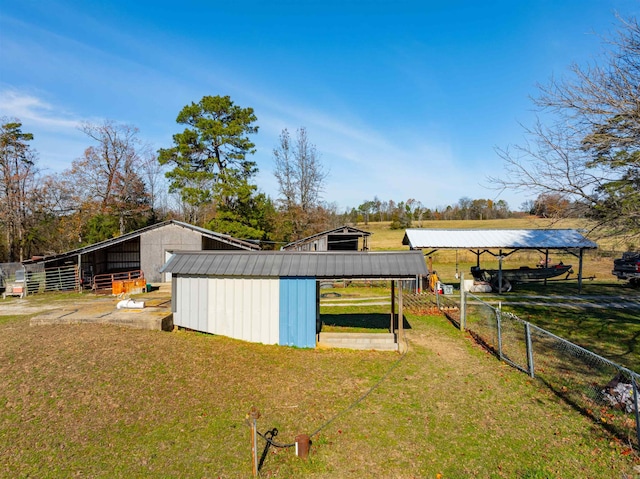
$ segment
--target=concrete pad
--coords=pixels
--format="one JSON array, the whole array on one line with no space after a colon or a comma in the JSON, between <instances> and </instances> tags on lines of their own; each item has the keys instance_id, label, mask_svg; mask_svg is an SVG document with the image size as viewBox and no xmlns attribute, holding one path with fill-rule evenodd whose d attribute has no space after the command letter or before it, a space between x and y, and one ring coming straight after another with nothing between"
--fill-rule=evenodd
<instances>
[{"instance_id":1,"label":"concrete pad","mask_svg":"<svg viewBox=\"0 0 640 479\"><path fill-rule=\"evenodd\" d=\"M106 303L98 303L80 304L75 307L68 307L47 311L34 317L30 321L30 326L62 324L112 324L140 329L172 331L173 327L172 313L167 303L138 309L116 309L116 304Z\"/></svg>"}]
</instances>

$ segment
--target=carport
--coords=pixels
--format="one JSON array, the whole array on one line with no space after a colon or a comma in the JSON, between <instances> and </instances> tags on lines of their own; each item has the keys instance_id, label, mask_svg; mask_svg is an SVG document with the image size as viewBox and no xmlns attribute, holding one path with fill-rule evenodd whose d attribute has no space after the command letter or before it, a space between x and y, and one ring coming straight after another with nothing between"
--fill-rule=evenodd
<instances>
[{"instance_id":1,"label":"carport","mask_svg":"<svg viewBox=\"0 0 640 479\"><path fill-rule=\"evenodd\" d=\"M590 249L597 249L597 244L584 237L578 230L571 229L425 229L406 229L402 244L409 246L411 250L422 250L426 257L440 249L467 249L476 255L478 268L480 264L480 256L486 253L498 258L500 274L502 270L502 259L520 250L536 250L545 255L545 264L549 260L549 250L560 250L570 254L579 259L578 275L578 293L582 292L583 260L584 251Z\"/></svg>"},{"instance_id":2,"label":"carport","mask_svg":"<svg viewBox=\"0 0 640 479\"><path fill-rule=\"evenodd\" d=\"M174 324L186 328L230 337L247 341L301 347L316 347L320 316L319 304L320 292L320 281L337 280L391 280L391 332L394 333L396 289L398 297L398 315L396 340L399 349L403 343L403 322L402 287L394 287L398 283L428 273L422 252L416 251L374 252L349 252L337 251L315 252L261 251L176 251L161 270L172 274L172 307Z\"/></svg>"}]
</instances>

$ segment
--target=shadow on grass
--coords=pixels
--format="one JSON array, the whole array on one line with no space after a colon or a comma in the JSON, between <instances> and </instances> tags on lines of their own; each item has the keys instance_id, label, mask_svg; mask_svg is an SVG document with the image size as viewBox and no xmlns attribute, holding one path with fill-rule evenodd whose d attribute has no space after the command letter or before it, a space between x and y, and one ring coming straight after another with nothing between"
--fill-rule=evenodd
<instances>
[{"instance_id":1,"label":"shadow on grass","mask_svg":"<svg viewBox=\"0 0 640 479\"><path fill-rule=\"evenodd\" d=\"M346 328L369 329L381 329L389 331L390 325L390 314L376 313L351 313L347 314L321 314L321 320L323 325L331 327ZM411 329L410 324L404 316L403 325L404 329Z\"/></svg>"},{"instance_id":2,"label":"shadow on grass","mask_svg":"<svg viewBox=\"0 0 640 479\"><path fill-rule=\"evenodd\" d=\"M637 450L640 448L639 438L634 426L624 428L623 424L605 420L606 414L599 417L598 412L603 410L602 405L595 404L591 407L585 404L581 404L570 396L563 388L556 385L544 378L537 377L554 395L567 404L577 412L592 421L596 425L604 430L610 435L620 440L623 444L627 444ZM610 413L609 417L614 417ZM632 435L636 433L635 437Z\"/></svg>"},{"instance_id":3,"label":"shadow on grass","mask_svg":"<svg viewBox=\"0 0 640 479\"><path fill-rule=\"evenodd\" d=\"M542 282L535 282L515 283L512 292L514 294L531 294L555 296L576 296L580 294L586 296L590 295L607 296L617 296L623 294L633 293L633 288L629 285L622 282L605 282L599 281L589 278L583 278L582 289L579 294L577 278L571 278L567 280L548 280L546 285Z\"/></svg>"},{"instance_id":4,"label":"shadow on grass","mask_svg":"<svg viewBox=\"0 0 640 479\"><path fill-rule=\"evenodd\" d=\"M572 308L562 307L554 307L552 302L548 306L530 305L515 305L509 308L523 320L528 321L548 331L615 362L624 363L625 366L636 371L640 368L640 320L637 309L626 309L613 306L605 308L597 308L586 305L582 306L578 303L574 303Z\"/></svg>"}]
</instances>

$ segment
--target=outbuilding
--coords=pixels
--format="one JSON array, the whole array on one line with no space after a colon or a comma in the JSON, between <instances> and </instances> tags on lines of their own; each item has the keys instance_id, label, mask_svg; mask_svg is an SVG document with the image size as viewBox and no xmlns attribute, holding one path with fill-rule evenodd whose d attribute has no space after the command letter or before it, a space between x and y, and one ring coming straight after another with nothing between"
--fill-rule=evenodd
<instances>
[{"instance_id":1,"label":"outbuilding","mask_svg":"<svg viewBox=\"0 0 640 479\"><path fill-rule=\"evenodd\" d=\"M368 251L369 247L368 240L372 233L347 225L318 233L287 244L281 247L282 250L295 251Z\"/></svg>"},{"instance_id":2,"label":"outbuilding","mask_svg":"<svg viewBox=\"0 0 640 479\"><path fill-rule=\"evenodd\" d=\"M87 284L91 282L97 277L103 276L111 284L110 275L124 272L139 271L146 281L152 283L170 281L170 276L162 276L160 270L174 250L238 250L255 251L261 248L256 244L175 220L171 220L159 223L113 238L59 254L44 256L25 261L24 264L29 272L36 273L47 271L47 277L70 273L68 282L73 286L80 278ZM56 274L49 274L55 270Z\"/></svg>"},{"instance_id":3,"label":"outbuilding","mask_svg":"<svg viewBox=\"0 0 640 479\"><path fill-rule=\"evenodd\" d=\"M319 299L320 281L347 279L391 280L393 286L400 282L427 274L424 258L420 252L407 251L385 252L302 252L268 251L253 252L239 251L175 252L161 271L172 274L172 301L173 321L176 326L253 342L310 348L315 347L320 327ZM392 316L394 313L394 289L398 294L398 317L402 318L402 288L392 287ZM397 342L402 338L402 321L398 321Z\"/></svg>"}]
</instances>

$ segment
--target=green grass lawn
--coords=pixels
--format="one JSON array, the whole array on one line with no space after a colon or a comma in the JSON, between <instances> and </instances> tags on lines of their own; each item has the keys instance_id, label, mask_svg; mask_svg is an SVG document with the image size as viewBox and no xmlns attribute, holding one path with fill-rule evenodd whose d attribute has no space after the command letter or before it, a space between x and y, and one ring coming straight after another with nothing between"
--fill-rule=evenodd
<instances>
[{"instance_id":1,"label":"green grass lawn","mask_svg":"<svg viewBox=\"0 0 640 479\"><path fill-rule=\"evenodd\" d=\"M263 464L261 478L479 478L566 479L639 477L640 460L636 452L558 397L541 383L500 362L451 325L444 317L407 314L409 350L405 357L386 352L302 349L247 343L223 337L183 331L174 333L135 330L103 325L29 326L29 315L4 314L0 307L0 477L162 477L251 478L250 434L244 418L253 405L260 410L259 431L278 428L277 442L290 443L297 434L314 432L309 460L297 459L292 448L271 448ZM574 282L519 286L510 294L484 296L533 323L639 372L640 368L640 311L632 310L581 308L579 303L640 294L618 282L610 275L611 259L592 256L585 263L585 275L597 277L584 283L583 298L572 299L574 308L560 306L576 291ZM388 284L360 284L330 290L341 295L322 299L321 317L328 328L361 330L372 327L385 330L389 306L369 305L378 298L389 301ZM467 272L475 257L470 253L443 251L434 256L434 266L445 282L456 284L455 272ZM393 231L382 225L357 226L373 232L372 249L401 249L402 231ZM92 295L44 295L29 297L28 303L50 304L91 300ZM485 222L471 227L531 228L529 222L491 224ZM439 221L437 227L470 227ZM527 264L536 260L535 253L519 259ZM362 402L351 406L384 378ZM349 306L330 306L348 301Z\"/></svg>"},{"instance_id":2,"label":"green grass lawn","mask_svg":"<svg viewBox=\"0 0 640 479\"><path fill-rule=\"evenodd\" d=\"M640 299L640 290L618 283L588 281L583 284L582 293L578 294L576 284L564 282L550 283L546 286L541 283L521 284L515 285L514 290L504 294L478 294L477 296L495 307L501 304L504 311L512 312L520 318L636 372L640 372L640 309L637 304ZM625 307L626 302L636 307Z\"/></svg>"},{"instance_id":3,"label":"green grass lawn","mask_svg":"<svg viewBox=\"0 0 640 479\"><path fill-rule=\"evenodd\" d=\"M407 316L410 349L402 361L397 353L363 351L302 349L247 343L217 336L182 331L175 333L135 330L100 325L28 326L28 316L4 317L0 323L0 477L185 477L242 478L251 476L250 435L243 418L253 405L260 410L259 431L278 428L278 442L291 443L297 434L322 430L313 436L309 460L297 459L292 448L269 450L260 477L371 478L609 478L633 477L636 457L626 445L612 438L535 381L501 363L474 344L441 316ZM357 406L347 409L381 379L394 364L396 368Z\"/></svg>"}]
</instances>

